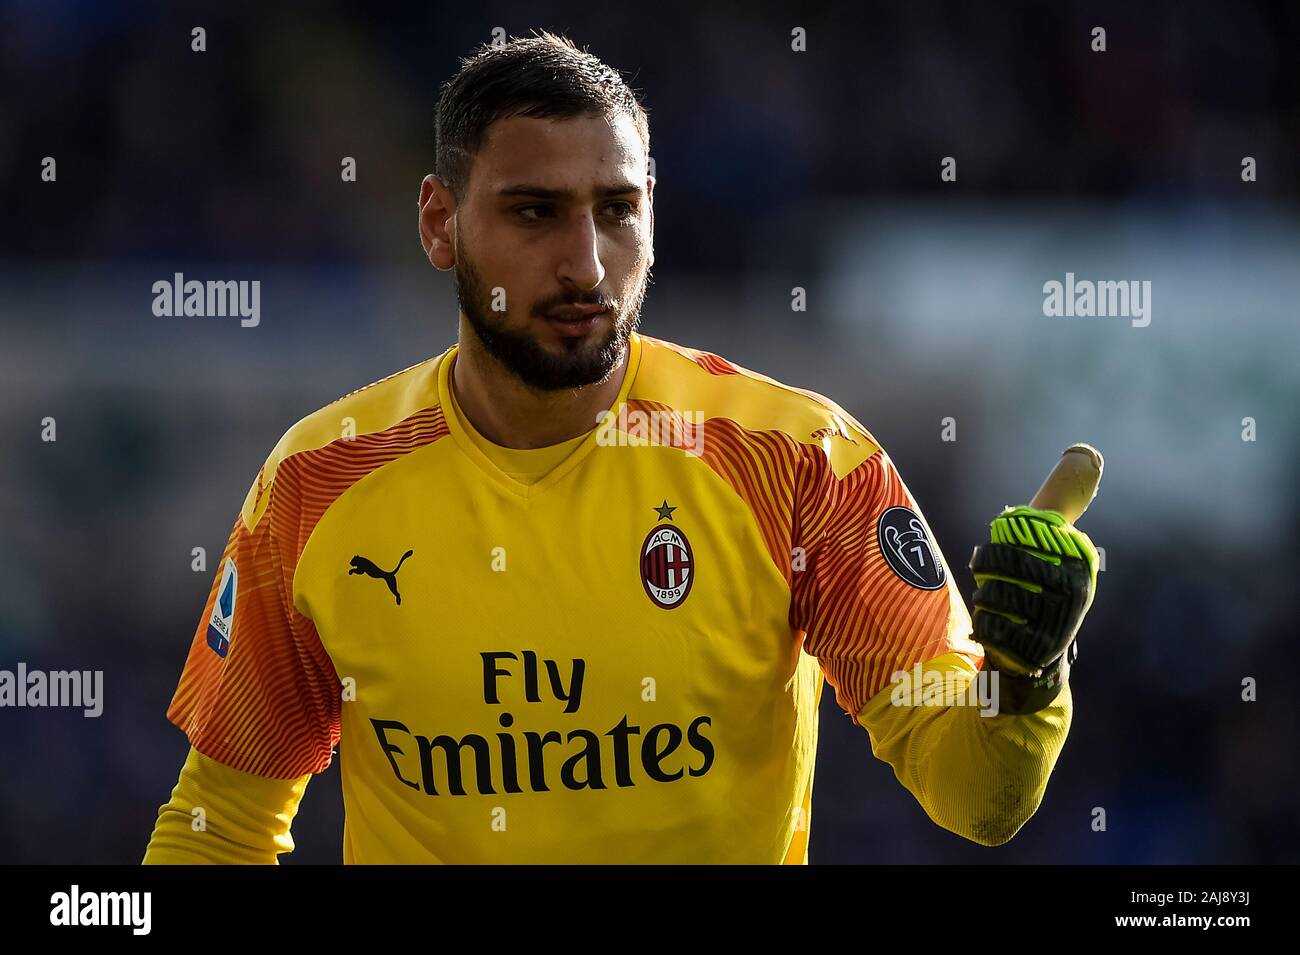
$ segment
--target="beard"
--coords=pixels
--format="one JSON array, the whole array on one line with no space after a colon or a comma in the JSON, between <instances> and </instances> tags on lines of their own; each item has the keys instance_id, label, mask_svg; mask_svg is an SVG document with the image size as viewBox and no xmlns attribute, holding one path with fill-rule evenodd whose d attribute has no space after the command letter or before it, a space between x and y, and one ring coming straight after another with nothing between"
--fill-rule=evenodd
<instances>
[{"instance_id":1,"label":"beard","mask_svg":"<svg viewBox=\"0 0 1300 955\"><path fill-rule=\"evenodd\" d=\"M493 311L490 306L490 291L458 235L458 254L455 268L457 295L460 308L487 352L526 385L542 391L574 389L606 381L622 357L632 334L639 325L641 309L650 280L649 267L643 272L633 293L623 302L606 298L594 291L561 293L533 303L529 310L532 316L544 317L547 310L566 304L605 306L611 325L602 339L593 343L584 338L562 338L560 352L549 351L527 329L513 329L508 326L508 312Z\"/></svg>"}]
</instances>

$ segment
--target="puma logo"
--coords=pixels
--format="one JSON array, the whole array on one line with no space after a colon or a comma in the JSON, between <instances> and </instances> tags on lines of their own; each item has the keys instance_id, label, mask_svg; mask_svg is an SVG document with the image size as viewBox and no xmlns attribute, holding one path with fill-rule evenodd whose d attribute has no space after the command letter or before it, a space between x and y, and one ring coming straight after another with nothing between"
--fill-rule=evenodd
<instances>
[{"instance_id":1,"label":"puma logo","mask_svg":"<svg viewBox=\"0 0 1300 955\"><path fill-rule=\"evenodd\" d=\"M384 580L395 598L397 605L401 605L401 597L397 587L396 576L405 560L413 555L413 550L408 550L401 558L395 568L391 571L384 571L366 557L355 555L350 562L349 575L364 575Z\"/></svg>"},{"instance_id":2,"label":"puma logo","mask_svg":"<svg viewBox=\"0 0 1300 955\"><path fill-rule=\"evenodd\" d=\"M850 434L848 430L837 425L817 429L810 434L810 439L816 441L821 441L825 439L838 436L855 445L859 442Z\"/></svg>"}]
</instances>

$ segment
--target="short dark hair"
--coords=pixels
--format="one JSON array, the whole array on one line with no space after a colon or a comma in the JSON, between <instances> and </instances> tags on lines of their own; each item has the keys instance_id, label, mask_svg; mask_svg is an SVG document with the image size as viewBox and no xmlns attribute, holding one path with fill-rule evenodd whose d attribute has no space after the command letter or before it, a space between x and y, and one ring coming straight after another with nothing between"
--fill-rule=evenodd
<instances>
[{"instance_id":1,"label":"short dark hair","mask_svg":"<svg viewBox=\"0 0 1300 955\"><path fill-rule=\"evenodd\" d=\"M564 37L542 30L529 37L513 37L501 45L484 44L462 60L460 71L442 86L435 119L435 172L458 200L463 199L472 161L492 123L508 117L563 118L591 114L610 116L625 114L632 118L648 155L649 148L648 113L620 73Z\"/></svg>"}]
</instances>

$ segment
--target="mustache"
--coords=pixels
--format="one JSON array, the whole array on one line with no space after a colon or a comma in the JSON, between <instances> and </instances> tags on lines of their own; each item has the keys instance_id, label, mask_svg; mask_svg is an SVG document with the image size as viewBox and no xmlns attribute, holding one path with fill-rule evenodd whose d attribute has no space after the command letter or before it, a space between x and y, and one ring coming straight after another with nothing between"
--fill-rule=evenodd
<instances>
[{"instance_id":1,"label":"mustache","mask_svg":"<svg viewBox=\"0 0 1300 955\"><path fill-rule=\"evenodd\" d=\"M533 314L542 315L557 307L567 305L594 305L616 313L620 310L620 301L594 292L568 291L544 298L534 303L532 310Z\"/></svg>"}]
</instances>

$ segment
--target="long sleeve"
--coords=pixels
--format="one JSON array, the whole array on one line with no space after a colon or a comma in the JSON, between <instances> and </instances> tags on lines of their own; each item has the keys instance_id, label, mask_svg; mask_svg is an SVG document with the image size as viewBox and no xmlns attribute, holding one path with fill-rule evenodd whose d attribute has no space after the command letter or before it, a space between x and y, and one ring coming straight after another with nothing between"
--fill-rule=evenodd
<instances>
[{"instance_id":1,"label":"long sleeve","mask_svg":"<svg viewBox=\"0 0 1300 955\"><path fill-rule=\"evenodd\" d=\"M311 774L292 779L275 779L258 776L227 767L191 748L169 802L162 806L142 864L278 864L278 853L294 851L291 825Z\"/></svg>"},{"instance_id":2,"label":"long sleeve","mask_svg":"<svg viewBox=\"0 0 1300 955\"><path fill-rule=\"evenodd\" d=\"M981 716L981 707L968 705L895 705L892 685L878 692L859 713L859 723L869 732L874 754L891 765L897 778L915 797L934 823L979 844L993 846L1008 842L1038 809L1069 730L1072 717L1072 700L1068 680L1053 704L1033 714ZM922 674L933 672L952 680L953 689L965 690L977 673L965 655L950 652L922 665Z\"/></svg>"},{"instance_id":3,"label":"long sleeve","mask_svg":"<svg viewBox=\"0 0 1300 955\"><path fill-rule=\"evenodd\" d=\"M293 603L293 581L298 557L313 521L304 516L298 478L292 467L277 465L274 451L255 479L234 522L166 717L186 733L192 746L169 802L161 808L144 861L148 863L276 863L278 853L293 850L289 827L310 775L329 766L340 731L340 684L313 624Z\"/></svg>"},{"instance_id":4,"label":"long sleeve","mask_svg":"<svg viewBox=\"0 0 1300 955\"><path fill-rule=\"evenodd\" d=\"M806 633L804 650L817 657L842 709L869 732L874 753L893 767L895 774L937 825L978 843L993 846L1007 842L1036 811L1071 724L1072 702L1067 682L1053 704L1033 714L984 716L980 706L936 704L921 693L919 705L895 705L894 674L921 668L921 679L949 680L953 693L961 693L974 680L985 649L973 639L971 617L925 518L891 459L866 430L849 418L844 430L858 454L850 455L844 442L830 442L829 454L805 451L796 474L794 542L806 550L807 568L793 577L791 624Z\"/></svg>"}]
</instances>

